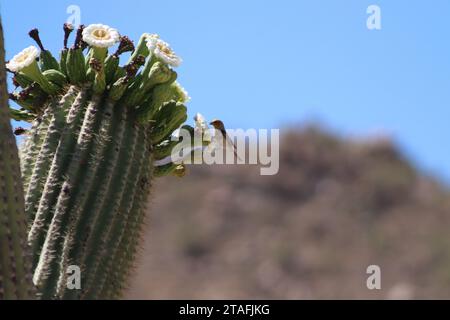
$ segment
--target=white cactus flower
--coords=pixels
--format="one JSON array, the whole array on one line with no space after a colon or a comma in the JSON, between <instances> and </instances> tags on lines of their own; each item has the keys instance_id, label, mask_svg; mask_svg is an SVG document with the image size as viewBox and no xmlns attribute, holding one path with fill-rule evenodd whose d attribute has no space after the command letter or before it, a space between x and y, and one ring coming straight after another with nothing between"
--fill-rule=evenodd
<instances>
[{"instance_id":1,"label":"white cactus flower","mask_svg":"<svg viewBox=\"0 0 450 320\"><path fill-rule=\"evenodd\" d=\"M191 98L185 88L181 86L178 82L176 82L172 85L175 90L175 93L177 101L183 103L183 104L188 103L191 99Z\"/></svg>"},{"instance_id":2,"label":"white cactus flower","mask_svg":"<svg viewBox=\"0 0 450 320\"><path fill-rule=\"evenodd\" d=\"M14 72L18 72L25 68L29 66L34 62L35 62L39 55L40 54L39 49L34 46L30 46L18 54L14 56L12 60L9 61L6 65L6 66L10 71Z\"/></svg>"},{"instance_id":3,"label":"white cactus flower","mask_svg":"<svg viewBox=\"0 0 450 320\"><path fill-rule=\"evenodd\" d=\"M117 30L106 25L100 24L91 24L83 30L83 40L91 46L101 48L107 48L112 46L120 41L120 35Z\"/></svg>"},{"instance_id":4,"label":"white cactus flower","mask_svg":"<svg viewBox=\"0 0 450 320\"><path fill-rule=\"evenodd\" d=\"M160 38L158 34L154 34L146 33L144 34L148 43L149 40L155 39L159 39Z\"/></svg>"},{"instance_id":5,"label":"white cactus flower","mask_svg":"<svg viewBox=\"0 0 450 320\"><path fill-rule=\"evenodd\" d=\"M171 48L169 44L160 39L158 35L150 35L147 39L147 46L151 54L165 63L174 67L178 67L182 63L182 59L176 55L174 51Z\"/></svg>"}]
</instances>

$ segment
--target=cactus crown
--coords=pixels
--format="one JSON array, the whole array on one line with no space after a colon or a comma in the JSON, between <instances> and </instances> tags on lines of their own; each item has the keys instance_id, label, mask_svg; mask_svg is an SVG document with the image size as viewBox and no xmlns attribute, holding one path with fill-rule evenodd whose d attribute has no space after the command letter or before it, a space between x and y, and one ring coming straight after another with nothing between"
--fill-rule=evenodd
<instances>
[{"instance_id":1,"label":"cactus crown","mask_svg":"<svg viewBox=\"0 0 450 320\"><path fill-rule=\"evenodd\" d=\"M117 30L105 25L95 24L85 27L81 25L77 30L73 45L68 49L68 40L74 28L68 24L64 24L64 39L59 61L44 47L37 29L31 30L29 34L39 48L32 46L24 50L7 63L7 69L14 74L13 81L17 88L15 92L10 94L10 99L19 105L20 109L10 109L12 119L30 122L41 119L50 101L58 96L63 96L70 86L82 87L86 85L92 86L93 93L104 95L109 100L125 106L125 110L134 115L139 123L148 126L149 133L154 133L153 143L161 142L187 119L185 103L189 100L186 92L177 82L177 73L172 69L181 63L181 59L176 55L167 43L163 41L155 34L143 33L136 47L127 36L120 36ZM120 56L126 52L131 52L130 59L120 67ZM164 123L157 123L156 119L164 117L169 114L171 120ZM116 50L108 52L109 47L117 46Z\"/></svg>"}]
</instances>

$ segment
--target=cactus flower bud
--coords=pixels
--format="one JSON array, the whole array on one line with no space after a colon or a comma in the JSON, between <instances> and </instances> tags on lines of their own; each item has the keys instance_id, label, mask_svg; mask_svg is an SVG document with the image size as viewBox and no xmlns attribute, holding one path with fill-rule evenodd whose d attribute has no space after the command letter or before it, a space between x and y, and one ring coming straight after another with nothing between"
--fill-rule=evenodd
<instances>
[{"instance_id":1,"label":"cactus flower bud","mask_svg":"<svg viewBox=\"0 0 450 320\"><path fill-rule=\"evenodd\" d=\"M85 58L81 48L70 48L67 54L66 61L66 70L69 81L73 84L79 84L85 81L86 77L86 71Z\"/></svg>"},{"instance_id":2,"label":"cactus flower bud","mask_svg":"<svg viewBox=\"0 0 450 320\"><path fill-rule=\"evenodd\" d=\"M141 55L145 57L149 56L149 51L147 47L147 43L149 39L154 38L159 38L159 36L155 34L143 33L145 34L142 34L137 45L134 50L129 59L128 62L129 63L134 60L137 56Z\"/></svg>"},{"instance_id":3,"label":"cactus flower bud","mask_svg":"<svg viewBox=\"0 0 450 320\"><path fill-rule=\"evenodd\" d=\"M172 76L173 71L166 65L160 62L156 62L151 68L148 77L147 81L145 81L141 87L141 88L145 90L149 90L153 88L155 85L164 83L168 81L172 78L173 74Z\"/></svg>"}]
</instances>

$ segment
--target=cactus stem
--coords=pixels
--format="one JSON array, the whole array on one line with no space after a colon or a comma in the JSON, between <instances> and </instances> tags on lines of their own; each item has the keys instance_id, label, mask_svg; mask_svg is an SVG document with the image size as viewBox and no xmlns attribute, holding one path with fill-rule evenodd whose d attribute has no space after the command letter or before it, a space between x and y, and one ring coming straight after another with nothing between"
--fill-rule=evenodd
<instances>
[{"instance_id":1,"label":"cactus stem","mask_svg":"<svg viewBox=\"0 0 450 320\"><path fill-rule=\"evenodd\" d=\"M31 298L33 289L30 279L30 269L28 252L28 248L25 241L26 237L26 220L24 212L23 195L23 191L21 182L19 161L16 143L11 128L8 103L6 83L6 73L4 69L0 67L0 299L26 299ZM3 28L0 20L0 64L4 64L4 49Z\"/></svg>"},{"instance_id":2,"label":"cactus stem","mask_svg":"<svg viewBox=\"0 0 450 320\"><path fill-rule=\"evenodd\" d=\"M111 119L99 134L101 140L98 141L99 145L96 149L101 160L95 160L99 164L93 167L96 169L89 178L90 181L84 183L83 188L86 195L83 204L79 206L77 214L75 214L79 217L75 233L82 232L86 235L82 241L78 241L71 250L72 254L69 255L72 263L84 268L85 253L90 252L88 241L93 231L93 227L98 222L100 210L103 205L115 171L119 169L117 167L119 154L124 138L125 126L126 122L124 116L121 106L115 106L113 113L112 111ZM79 292L72 292L79 297ZM110 101L107 105L113 105ZM110 141L106 145L104 141ZM85 286L84 281L81 286Z\"/></svg>"},{"instance_id":3,"label":"cactus stem","mask_svg":"<svg viewBox=\"0 0 450 320\"><path fill-rule=\"evenodd\" d=\"M11 96L23 109L8 109L12 117L33 122L22 148L22 172L26 192L25 213L29 220L28 243L33 251L32 262L34 282L42 299L76 299L115 298L120 296L136 255L145 219L145 203L155 171L153 161L171 152L174 144L164 145L161 141L167 142L171 135L186 119L186 107L180 103L183 95L176 79L178 74L169 67L172 62L156 58L157 52L147 41L156 39L156 35L143 34L136 48L128 37L120 37L115 29L102 25L91 25L85 33L83 24L78 28L73 46L68 50L68 39L75 28L65 23L63 48L59 62L43 47L36 28L29 33L41 49L39 64L35 60L38 50L34 47L23 52L28 59L22 65L17 57L10 65L11 70L21 70L15 76L14 84L21 88ZM80 291L67 288L67 268L72 265L78 265L82 271ZM133 50L128 65L120 65L120 54ZM0 270L14 271L10 264L6 265L0 256ZM121 40L115 53L108 53L108 48ZM184 174L184 166L174 168L178 175ZM6 229L0 222L0 231L12 229L8 220ZM153 145L160 148L155 156ZM90 37L93 28L99 32ZM19 127L15 133L24 133ZM83 51L89 44L89 51Z\"/></svg>"}]
</instances>

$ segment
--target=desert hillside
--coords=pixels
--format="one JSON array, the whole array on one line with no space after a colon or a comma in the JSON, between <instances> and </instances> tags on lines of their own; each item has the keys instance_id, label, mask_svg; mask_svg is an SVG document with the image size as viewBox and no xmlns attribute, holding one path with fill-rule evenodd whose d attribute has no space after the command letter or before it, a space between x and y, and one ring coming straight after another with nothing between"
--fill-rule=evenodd
<instances>
[{"instance_id":1,"label":"desert hillside","mask_svg":"<svg viewBox=\"0 0 450 320\"><path fill-rule=\"evenodd\" d=\"M145 242L127 298L148 299L180 298L184 299L259 298L265 299L356 298L448 298L450 294L450 196L448 191L433 179L425 176L412 167L393 144L386 140L346 141L313 127L286 133L282 138L280 173L275 176L260 176L258 167L251 166L190 167L188 175L182 179L171 177L155 181L154 195L151 199ZM369 291L366 286L366 267L373 264L380 265L382 274L382 290Z\"/></svg>"}]
</instances>

